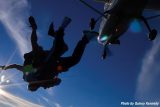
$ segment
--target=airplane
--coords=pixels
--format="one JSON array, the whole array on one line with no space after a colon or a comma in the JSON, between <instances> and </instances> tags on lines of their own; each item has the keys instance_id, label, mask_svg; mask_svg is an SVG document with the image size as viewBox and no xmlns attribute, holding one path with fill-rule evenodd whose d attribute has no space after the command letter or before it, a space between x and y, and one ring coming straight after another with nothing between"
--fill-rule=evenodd
<instances>
[{"instance_id":1,"label":"airplane","mask_svg":"<svg viewBox=\"0 0 160 107\"><path fill-rule=\"evenodd\" d=\"M149 19L153 19L159 17L160 15L157 15L145 18L143 15L143 11L146 9L160 10L160 0L95 0L95 1L104 3L104 12L101 12L89 4L85 1L84 0L80 0L80 2L81 2L88 7L100 15L100 17L96 19L96 20L92 18L90 24L91 30L93 30L97 21L102 17L102 19L99 30L99 34L97 38L98 42L98 43L102 44L104 48L102 56L102 59L105 59L108 54L108 45L113 44L120 44L119 37L123 35L128 29L133 21L136 19L144 22L149 32L148 38L152 41L156 38L157 34L157 30L151 28L148 22Z\"/></svg>"}]
</instances>

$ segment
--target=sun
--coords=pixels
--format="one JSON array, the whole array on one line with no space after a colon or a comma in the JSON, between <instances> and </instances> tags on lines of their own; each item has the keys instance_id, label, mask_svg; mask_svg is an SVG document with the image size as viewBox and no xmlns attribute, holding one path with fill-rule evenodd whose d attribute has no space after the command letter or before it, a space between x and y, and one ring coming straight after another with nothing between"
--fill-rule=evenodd
<instances>
[{"instance_id":1,"label":"sun","mask_svg":"<svg viewBox=\"0 0 160 107\"><path fill-rule=\"evenodd\" d=\"M5 90L4 92L1 88L0 90L0 95L5 95Z\"/></svg>"}]
</instances>

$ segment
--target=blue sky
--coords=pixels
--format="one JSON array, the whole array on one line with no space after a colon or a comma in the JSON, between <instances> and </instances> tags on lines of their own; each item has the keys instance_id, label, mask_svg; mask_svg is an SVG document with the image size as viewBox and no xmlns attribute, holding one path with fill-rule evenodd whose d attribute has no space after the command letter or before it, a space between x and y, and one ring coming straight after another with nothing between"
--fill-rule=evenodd
<instances>
[{"instance_id":1,"label":"blue sky","mask_svg":"<svg viewBox=\"0 0 160 107\"><path fill-rule=\"evenodd\" d=\"M160 73L158 57L160 46L158 41L160 38L153 42L148 41L147 35L147 31L143 24L140 32L134 34L130 29L120 38L121 42L121 46L110 46L113 55L104 61L101 60L102 47L96 42L89 43L87 47L80 63L66 72L61 74L62 82L59 86L46 90L40 89L36 92L27 92L27 84L22 79L22 74L15 70L2 71L1 76L4 75L12 81L12 83L6 87L2 87L3 90L0 103L4 107L8 107L11 101L12 105L20 107L26 103L26 107L91 107L119 107L121 101L136 101L134 100L143 101L159 101L160 97L158 90L160 86L158 83L158 76ZM72 21L66 30L65 40L69 47L69 51L63 56L70 56L77 42L81 39L83 30L89 29L88 25L91 17L98 17L99 15L86 7L77 0L0 0L0 29L1 35L0 44L0 63L1 65L13 63L23 64L23 54L30 51L30 39L31 28L29 28L28 17L31 15L35 17L38 27L38 31L39 43L46 49L50 49L53 40L47 34L49 24L54 21L56 29L58 27L65 16L72 18ZM90 0L85 0L100 10L103 11L103 4ZM149 21L152 27L159 29L158 23L160 22L159 19ZM154 11L150 11L143 14L148 15L159 13ZM99 30L97 25L95 31Z\"/></svg>"}]
</instances>

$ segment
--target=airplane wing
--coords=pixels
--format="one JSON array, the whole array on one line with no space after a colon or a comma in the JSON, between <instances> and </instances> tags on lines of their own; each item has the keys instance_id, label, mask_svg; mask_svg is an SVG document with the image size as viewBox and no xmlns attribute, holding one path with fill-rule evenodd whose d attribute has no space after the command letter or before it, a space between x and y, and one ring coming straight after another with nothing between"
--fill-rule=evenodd
<instances>
[{"instance_id":1,"label":"airplane wing","mask_svg":"<svg viewBox=\"0 0 160 107\"><path fill-rule=\"evenodd\" d=\"M148 2L146 6L146 9L159 10L160 10L160 0L148 0ZM101 2L107 4L109 4L115 1L116 0L94 0L97 2Z\"/></svg>"},{"instance_id":2,"label":"airplane wing","mask_svg":"<svg viewBox=\"0 0 160 107\"><path fill-rule=\"evenodd\" d=\"M96 0L94 1L99 2L107 3L111 0Z\"/></svg>"},{"instance_id":3,"label":"airplane wing","mask_svg":"<svg viewBox=\"0 0 160 107\"><path fill-rule=\"evenodd\" d=\"M94 1L99 2L110 5L114 4L112 3L116 1L114 0L94 0Z\"/></svg>"},{"instance_id":4,"label":"airplane wing","mask_svg":"<svg viewBox=\"0 0 160 107\"><path fill-rule=\"evenodd\" d=\"M148 2L146 6L146 10L147 9L160 10L160 0L148 0Z\"/></svg>"}]
</instances>

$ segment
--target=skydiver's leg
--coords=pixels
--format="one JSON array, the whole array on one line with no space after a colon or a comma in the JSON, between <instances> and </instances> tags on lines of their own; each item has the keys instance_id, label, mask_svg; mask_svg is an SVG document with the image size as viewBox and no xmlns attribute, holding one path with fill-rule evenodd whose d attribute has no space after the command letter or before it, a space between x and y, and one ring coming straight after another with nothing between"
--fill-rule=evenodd
<instances>
[{"instance_id":1,"label":"skydiver's leg","mask_svg":"<svg viewBox=\"0 0 160 107\"><path fill-rule=\"evenodd\" d=\"M67 17L65 17L61 25L58 30L59 31L55 31L54 28L54 27L53 23L50 24L48 34L49 35L55 38L55 40L53 44L53 46L51 50L53 55L51 55L57 58L64 54L68 49L68 47L66 43L65 43L63 38L64 34L64 29L68 26L71 21L71 19Z\"/></svg>"},{"instance_id":2,"label":"skydiver's leg","mask_svg":"<svg viewBox=\"0 0 160 107\"><path fill-rule=\"evenodd\" d=\"M34 53L38 53L41 48L42 51L42 47L38 45L37 40L37 35L36 31L37 27L35 20L31 15L29 18L29 22L31 26L32 29L31 38L32 51L28 53L24 54L24 60L25 58L23 66L24 65L32 64L33 62Z\"/></svg>"},{"instance_id":3,"label":"skydiver's leg","mask_svg":"<svg viewBox=\"0 0 160 107\"><path fill-rule=\"evenodd\" d=\"M68 50L68 46L67 45L64 41L64 37L63 39L64 35L64 30L60 28L58 29L60 30L56 31L55 41L54 39L53 44L53 45L51 49L50 53L47 59L54 59L58 58L62 55Z\"/></svg>"},{"instance_id":4,"label":"skydiver's leg","mask_svg":"<svg viewBox=\"0 0 160 107\"><path fill-rule=\"evenodd\" d=\"M63 67L69 68L77 64L78 64L81 59L84 52L85 48L89 41L86 36L83 36L82 40L80 40L75 48L73 53L72 56L68 57L65 57L60 59L60 63L61 63Z\"/></svg>"},{"instance_id":5,"label":"skydiver's leg","mask_svg":"<svg viewBox=\"0 0 160 107\"><path fill-rule=\"evenodd\" d=\"M37 51L38 50L40 46L38 45L37 40L38 40L36 30L37 30L37 26L35 20L31 15L29 18L29 22L32 28L31 39L32 51Z\"/></svg>"},{"instance_id":6,"label":"skydiver's leg","mask_svg":"<svg viewBox=\"0 0 160 107\"><path fill-rule=\"evenodd\" d=\"M31 39L32 51L36 51L38 48L39 47L37 41L37 37L36 30L32 30Z\"/></svg>"},{"instance_id":7,"label":"skydiver's leg","mask_svg":"<svg viewBox=\"0 0 160 107\"><path fill-rule=\"evenodd\" d=\"M53 44L54 46L54 50L55 56L59 57L65 53L68 49L68 47L64 40L64 30L62 28L58 28L60 29L55 33L57 33Z\"/></svg>"},{"instance_id":8,"label":"skydiver's leg","mask_svg":"<svg viewBox=\"0 0 160 107\"><path fill-rule=\"evenodd\" d=\"M52 37L55 37L55 32L53 22L52 22L49 27L48 34L49 35Z\"/></svg>"}]
</instances>

